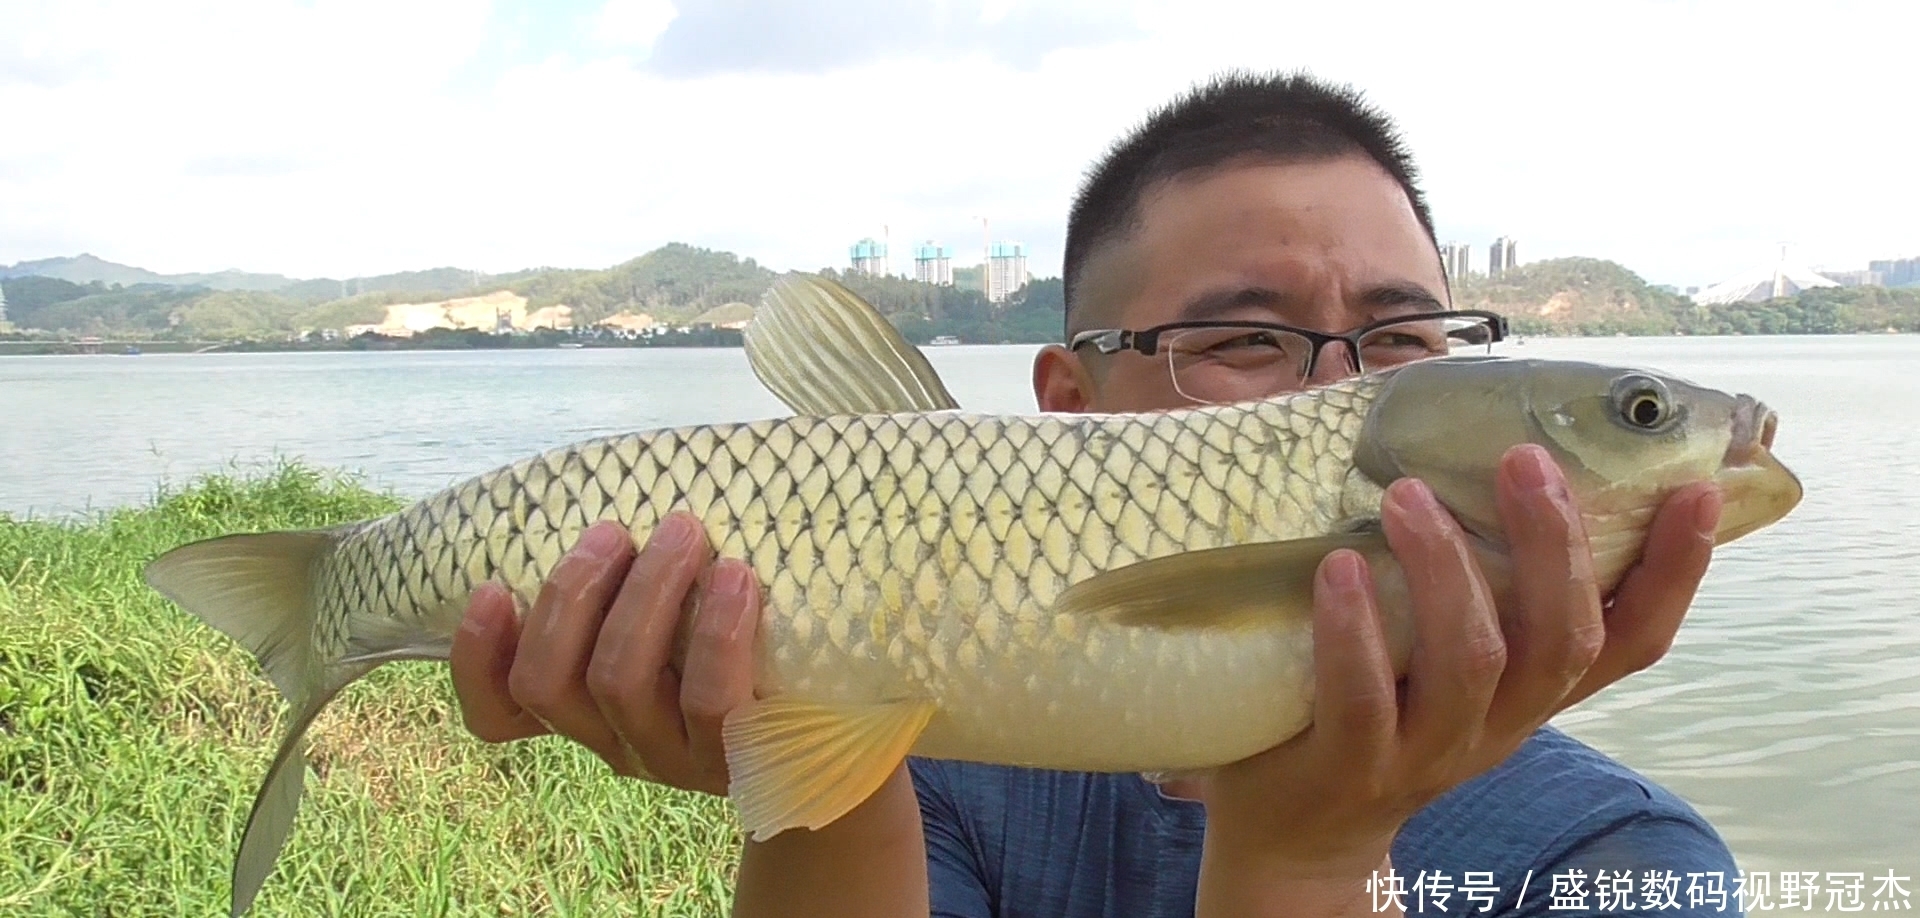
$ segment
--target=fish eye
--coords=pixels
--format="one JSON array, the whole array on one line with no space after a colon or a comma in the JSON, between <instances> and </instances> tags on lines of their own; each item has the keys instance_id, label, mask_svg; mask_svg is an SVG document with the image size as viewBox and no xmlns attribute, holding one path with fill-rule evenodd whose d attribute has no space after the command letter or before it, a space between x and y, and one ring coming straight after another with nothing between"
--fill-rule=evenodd
<instances>
[{"instance_id":1,"label":"fish eye","mask_svg":"<svg viewBox=\"0 0 1920 918\"><path fill-rule=\"evenodd\" d=\"M1657 380L1644 376L1629 376L1618 380L1614 387L1614 402L1618 419L1630 428L1646 431L1658 431L1670 425L1677 415L1665 387Z\"/></svg>"},{"instance_id":2,"label":"fish eye","mask_svg":"<svg viewBox=\"0 0 1920 918\"><path fill-rule=\"evenodd\" d=\"M1643 428L1657 427L1665 412L1665 406L1653 392L1643 391L1633 397L1626 411L1626 416L1630 423Z\"/></svg>"}]
</instances>

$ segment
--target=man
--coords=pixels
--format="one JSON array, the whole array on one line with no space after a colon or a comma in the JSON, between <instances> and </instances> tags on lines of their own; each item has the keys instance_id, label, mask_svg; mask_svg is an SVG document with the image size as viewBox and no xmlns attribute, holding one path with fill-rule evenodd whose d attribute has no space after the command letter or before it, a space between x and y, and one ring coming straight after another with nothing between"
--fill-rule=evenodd
<instances>
[{"instance_id":1,"label":"man","mask_svg":"<svg viewBox=\"0 0 1920 918\"><path fill-rule=\"evenodd\" d=\"M1313 727L1285 744L1209 775L1156 788L1137 776L1066 774L915 760L849 816L816 832L791 831L743 850L735 914L1023 916L1364 914L1419 906L1420 898L1381 897L1370 881L1393 870L1408 887L1443 874L1454 891L1434 911L1480 911L1461 888L1499 888L1492 909L1543 914L1579 893L1591 911L1645 905L1645 874L1733 873L1732 860L1714 831L1678 798L1543 724L1556 712L1659 658L1670 644L1707 564L1720 503L1708 485L1678 492L1654 521L1645 557L1606 606L1596 594L1584 535L1560 474L1540 449L1521 447L1505 457L1498 484L1516 572L1512 608L1494 609L1458 526L1417 480L1389 487L1382 526L1415 591L1416 648L1404 683L1393 678L1362 559L1339 551L1322 563L1315 585L1316 714ZM1407 157L1387 122L1352 95L1302 77L1218 79L1154 115L1094 168L1072 209L1064 267L1069 345L1045 348L1034 364L1035 395L1043 411L1138 411L1193 404L1203 393L1167 335L1138 335L1175 322L1255 321L1332 334L1451 307L1429 215ZM727 711L751 698L750 652L760 593L744 563L712 557L697 524L676 516L637 555L617 526L589 530L520 624L502 590L477 593L454 649L454 677L470 730L492 742L556 731L586 744L619 771L718 794L726 789L719 726ZM1302 354L1285 377L1215 373L1212 384L1250 397L1329 382L1355 372L1367 352L1336 339ZM683 674L666 664L678 612L691 592L701 608ZM1276 330L1235 343L1269 350L1312 339Z\"/></svg>"}]
</instances>

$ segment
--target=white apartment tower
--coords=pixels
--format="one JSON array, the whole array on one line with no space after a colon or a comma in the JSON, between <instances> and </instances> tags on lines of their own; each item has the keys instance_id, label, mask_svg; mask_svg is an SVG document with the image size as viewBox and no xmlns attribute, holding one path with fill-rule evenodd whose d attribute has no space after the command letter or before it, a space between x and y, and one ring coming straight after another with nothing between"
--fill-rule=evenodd
<instances>
[{"instance_id":1,"label":"white apartment tower","mask_svg":"<svg viewBox=\"0 0 1920 918\"><path fill-rule=\"evenodd\" d=\"M1019 243L996 242L989 245L986 274L987 298L990 303L1003 303L1030 280L1023 246Z\"/></svg>"},{"instance_id":2,"label":"white apartment tower","mask_svg":"<svg viewBox=\"0 0 1920 918\"><path fill-rule=\"evenodd\" d=\"M1503 236L1496 239L1490 246L1489 271L1489 278L1497 278L1518 267L1516 241L1509 237Z\"/></svg>"},{"instance_id":3,"label":"white apartment tower","mask_svg":"<svg viewBox=\"0 0 1920 918\"><path fill-rule=\"evenodd\" d=\"M1470 274L1471 247L1464 243L1450 242L1441 247L1441 255L1445 272L1453 282L1464 282Z\"/></svg>"},{"instance_id":4,"label":"white apartment tower","mask_svg":"<svg viewBox=\"0 0 1920 918\"><path fill-rule=\"evenodd\" d=\"M914 249L915 279L923 283L945 286L953 286L953 277L951 259L952 251L950 247L936 245L931 239Z\"/></svg>"},{"instance_id":5,"label":"white apartment tower","mask_svg":"<svg viewBox=\"0 0 1920 918\"><path fill-rule=\"evenodd\" d=\"M883 276L886 272L887 249L885 244L867 237L850 247L850 257L852 271L870 276Z\"/></svg>"}]
</instances>

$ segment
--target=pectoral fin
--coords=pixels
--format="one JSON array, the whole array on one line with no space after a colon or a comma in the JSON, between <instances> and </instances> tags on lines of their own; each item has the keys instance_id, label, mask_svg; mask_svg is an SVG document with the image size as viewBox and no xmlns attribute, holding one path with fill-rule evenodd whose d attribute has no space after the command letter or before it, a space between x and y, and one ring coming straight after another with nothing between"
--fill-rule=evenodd
<instances>
[{"instance_id":1,"label":"pectoral fin","mask_svg":"<svg viewBox=\"0 0 1920 918\"><path fill-rule=\"evenodd\" d=\"M1185 552L1153 559L1095 575L1066 589L1055 605L1060 614L1100 616L1119 625L1165 629L1233 629L1270 625L1278 617L1312 621L1312 585L1318 565L1331 552L1346 547L1372 556L1386 551L1385 537L1378 533L1353 533L1279 542L1258 543Z\"/></svg>"},{"instance_id":2,"label":"pectoral fin","mask_svg":"<svg viewBox=\"0 0 1920 918\"><path fill-rule=\"evenodd\" d=\"M730 774L729 796L739 809L742 825L758 842L791 828L816 829L835 821L873 794L906 756L936 710L932 701L912 700L864 705L829 705L775 698L755 702L729 715L722 729Z\"/></svg>"}]
</instances>

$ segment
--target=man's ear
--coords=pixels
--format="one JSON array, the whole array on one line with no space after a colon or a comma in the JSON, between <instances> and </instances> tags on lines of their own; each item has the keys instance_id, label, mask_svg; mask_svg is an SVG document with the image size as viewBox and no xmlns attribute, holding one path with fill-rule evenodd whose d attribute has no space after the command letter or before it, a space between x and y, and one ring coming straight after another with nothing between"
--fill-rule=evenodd
<instances>
[{"instance_id":1,"label":"man's ear","mask_svg":"<svg viewBox=\"0 0 1920 918\"><path fill-rule=\"evenodd\" d=\"M1078 357L1063 345L1047 345L1036 355L1033 372L1033 387L1039 411L1077 413L1089 411L1095 400L1096 390L1091 373Z\"/></svg>"}]
</instances>

